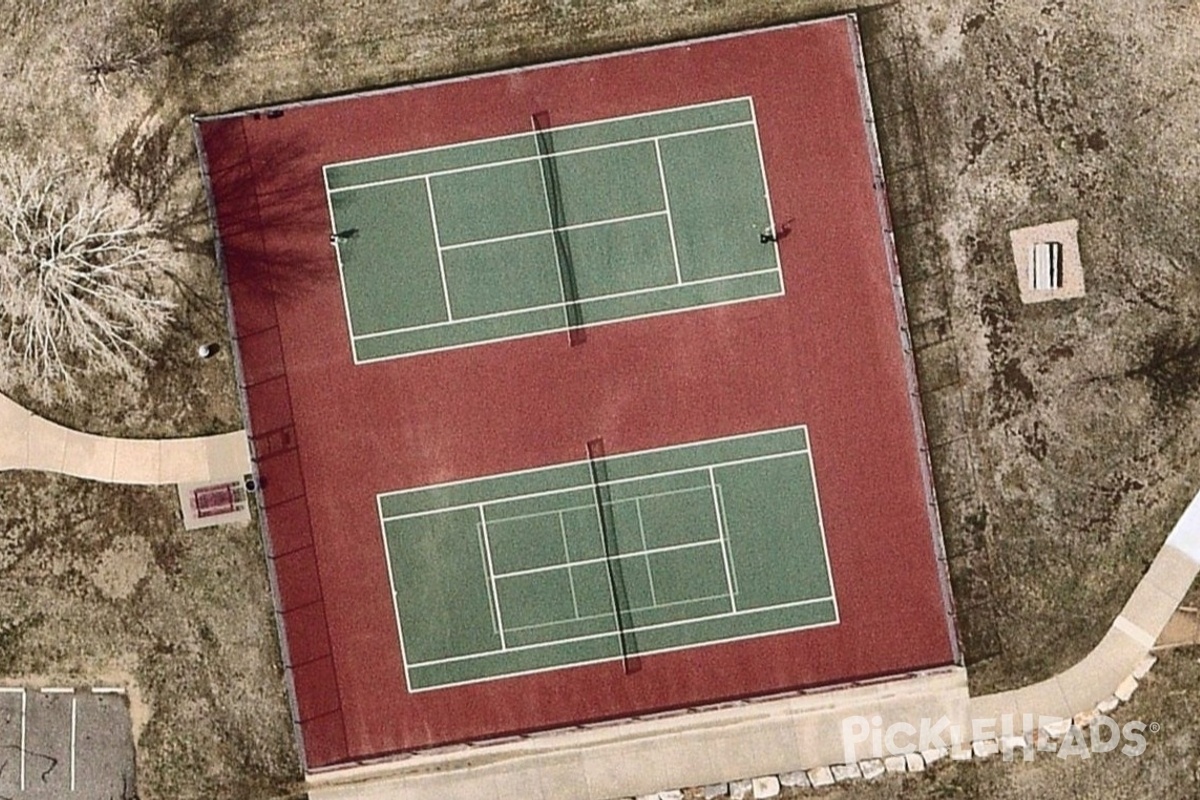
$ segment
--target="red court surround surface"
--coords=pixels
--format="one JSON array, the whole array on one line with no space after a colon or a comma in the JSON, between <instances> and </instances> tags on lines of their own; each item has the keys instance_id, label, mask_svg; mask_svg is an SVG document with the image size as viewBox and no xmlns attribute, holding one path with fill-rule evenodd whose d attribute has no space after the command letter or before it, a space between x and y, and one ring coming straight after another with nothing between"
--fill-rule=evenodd
<instances>
[{"instance_id":1,"label":"red court surround surface","mask_svg":"<svg viewBox=\"0 0 1200 800\"><path fill-rule=\"evenodd\" d=\"M901 337L855 62L854 20L838 19L557 65L197 121L215 209L267 521L272 571L307 766L311 769L435 745L941 666L956 658L919 447L925 441L910 398L910 365ZM581 346L569 347L566 332L358 366L352 362L321 171L322 164L529 130L532 114L548 110L557 125L745 95L754 97L775 219L795 221L781 246L787 296L592 328ZM641 658L641 671L626 676L619 661L409 695L406 688L375 500L376 493L584 458L586 441L601 436L611 454L801 423L809 426L841 623L837 626Z\"/></svg>"}]
</instances>

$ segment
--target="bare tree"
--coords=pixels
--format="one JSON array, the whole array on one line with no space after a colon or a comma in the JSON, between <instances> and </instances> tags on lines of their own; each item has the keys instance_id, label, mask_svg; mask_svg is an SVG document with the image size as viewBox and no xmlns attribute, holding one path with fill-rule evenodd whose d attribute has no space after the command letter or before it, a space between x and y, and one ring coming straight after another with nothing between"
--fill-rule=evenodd
<instances>
[{"instance_id":1,"label":"bare tree","mask_svg":"<svg viewBox=\"0 0 1200 800\"><path fill-rule=\"evenodd\" d=\"M0 335L4 344L0 357L32 394L47 399L60 395L71 397L79 394L78 378L90 374L107 374L135 380L149 360L146 348L162 339L174 308L162 274L171 262L172 251L154 235L153 225L142 217L125 196L109 191L102 181L69 168L65 161L32 161L8 157L0 159Z\"/></svg>"}]
</instances>

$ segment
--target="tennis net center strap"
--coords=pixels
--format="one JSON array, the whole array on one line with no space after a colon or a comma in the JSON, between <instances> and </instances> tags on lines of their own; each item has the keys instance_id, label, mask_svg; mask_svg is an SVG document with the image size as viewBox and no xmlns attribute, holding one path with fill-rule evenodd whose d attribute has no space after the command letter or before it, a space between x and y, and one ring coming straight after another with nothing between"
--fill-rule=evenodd
<instances>
[{"instance_id":1,"label":"tennis net center strap","mask_svg":"<svg viewBox=\"0 0 1200 800\"><path fill-rule=\"evenodd\" d=\"M587 444L588 459L595 502L601 529L607 575L613 600L615 621L624 669L627 674L637 671L640 667L635 634L627 629L626 618L630 613L631 608L621 566L603 443L603 439L592 439Z\"/></svg>"},{"instance_id":2,"label":"tennis net center strap","mask_svg":"<svg viewBox=\"0 0 1200 800\"><path fill-rule=\"evenodd\" d=\"M582 311L580 307L578 285L567 232L563 228L567 225L555 154L554 141L548 112L540 112L532 116L537 151L545 189L558 270L563 294L570 345L581 344L584 340Z\"/></svg>"}]
</instances>

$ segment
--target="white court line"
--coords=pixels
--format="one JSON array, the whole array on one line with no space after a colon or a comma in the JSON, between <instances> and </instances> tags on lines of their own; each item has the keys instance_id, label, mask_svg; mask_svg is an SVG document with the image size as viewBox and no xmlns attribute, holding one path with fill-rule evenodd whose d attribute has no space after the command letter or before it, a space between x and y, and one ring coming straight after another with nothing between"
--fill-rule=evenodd
<instances>
[{"instance_id":1,"label":"white court line","mask_svg":"<svg viewBox=\"0 0 1200 800\"><path fill-rule=\"evenodd\" d=\"M668 211L653 211L618 217L561 226L477 240L442 246L440 250L445 251L455 250L542 236L551 236L559 232L567 232L590 228L617 224L667 215Z\"/></svg>"},{"instance_id":2,"label":"white court line","mask_svg":"<svg viewBox=\"0 0 1200 800\"><path fill-rule=\"evenodd\" d=\"M759 437L772 437L786 433L799 431L804 433L805 447L790 451L796 453L807 452L809 448L808 426L804 424L788 426L658 447L624 453L605 455L604 462L609 463L687 448L695 448L720 443ZM545 471L577 466L588 468L590 463L587 459L576 461L517 470L478 477L461 479L430 484L382 493L377 497L385 498L421 492L432 489L439 489L502 478L522 476Z\"/></svg>"},{"instance_id":3,"label":"white court line","mask_svg":"<svg viewBox=\"0 0 1200 800\"><path fill-rule=\"evenodd\" d=\"M579 621L589 621L597 619L613 619L613 615L610 611L605 613L585 615L580 616L574 619L564 619L548 622L508 628L509 632L532 630L563 625ZM715 600L723 600L728 601L728 596L724 594L714 595L667 602L650 606L641 606L628 609L626 613L634 613L647 611ZM616 635L611 630L608 635ZM488 655L486 653L477 655Z\"/></svg>"},{"instance_id":4,"label":"white court line","mask_svg":"<svg viewBox=\"0 0 1200 800\"><path fill-rule=\"evenodd\" d=\"M501 646L501 651L507 650L503 620L496 582L497 578L494 567L488 533L486 517L483 504L477 504L485 550L488 578L491 583L495 601L495 611Z\"/></svg>"},{"instance_id":5,"label":"white court line","mask_svg":"<svg viewBox=\"0 0 1200 800\"><path fill-rule=\"evenodd\" d=\"M744 100L748 102L751 115L750 121L739 122L633 139L615 143L577 148L554 153L496 162L451 170L436 171L399 179L391 179L332 189L328 185L328 169L336 165L327 165L323 169L331 218L333 220L332 193L424 179L429 200L439 266L448 321L439 323L432 323L355 335L349 311L349 292L346 286L339 245L335 243L348 329L351 335L351 347L354 365L358 365L422 354L504 341L553 332L545 329L527 332L511 337L497 337L408 352L402 352L371 358L360 358L357 349L357 341L394 335L401 332L435 328L459 322L453 318L447 285L443 253L446 248L441 245L430 183L430 178L470 170L483 169L515 163L561 157L579 153L650 142L654 144L657 163L664 194L664 203L668 203L666 193L659 142L663 140L698 135L731 128L752 127L758 143L758 134L752 99L747 97L721 102L730 103ZM677 313L786 294L776 245L776 264L774 269L753 271L739 274L686 282L682 280L672 216L668 206L666 213L677 284L589 298L573 302L595 302L623 296L639 295L683 285L699 285L711 282L736 280L737 278L773 272L778 274L781 288L779 292L768 295L757 295L709 304L692 305L596 322L588 325L609 324L669 313ZM564 324L570 333L569 305L566 299L566 288L563 284L561 263L556 246L555 253L562 303L546 305L470 317L470 320L486 319L513 314L525 314L561 306L564 310ZM541 179L549 210L549 198L544 175L540 174ZM554 231L552 214L550 214L551 231ZM762 158L760 142L758 146L760 163ZM454 247L467 246L475 243L462 243ZM612 120L598 120L597 124Z\"/></svg>"},{"instance_id":6,"label":"white court line","mask_svg":"<svg viewBox=\"0 0 1200 800\"><path fill-rule=\"evenodd\" d=\"M756 125L753 120L716 125L663 134L659 134L597 145L591 145L563 150L557 150L552 154L538 152L534 155L511 158L399 177L383 179L329 189L330 193L339 193L436 178L533 162L539 162L548 158L557 158L615 149L671 139L681 138ZM537 136L532 131L521 136Z\"/></svg>"},{"instance_id":7,"label":"white court line","mask_svg":"<svg viewBox=\"0 0 1200 800\"><path fill-rule=\"evenodd\" d=\"M646 567L648 578L652 604L658 606L653 577L653 573L650 561L650 556L649 547L646 540L645 531L640 501L640 497L633 498L639 527L639 533L643 549L642 553Z\"/></svg>"},{"instance_id":8,"label":"white court line","mask_svg":"<svg viewBox=\"0 0 1200 800\"><path fill-rule=\"evenodd\" d=\"M23 792L26 788L26 751L27 747L26 743L27 737L27 694L22 688L21 693L21 719L20 742L20 787Z\"/></svg>"},{"instance_id":9,"label":"white court line","mask_svg":"<svg viewBox=\"0 0 1200 800\"><path fill-rule=\"evenodd\" d=\"M550 133L654 116L665 116L680 112L721 105L731 105L745 101L751 101L749 95L666 108L563 125L546 129ZM403 159L413 155L454 149L514 139L521 139L530 135L527 131L428 147L401 152L344 161L326 165L326 169L336 168L397 158Z\"/></svg>"},{"instance_id":10,"label":"white court line","mask_svg":"<svg viewBox=\"0 0 1200 800\"><path fill-rule=\"evenodd\" d=\"M351 337L352 355L354 350L353 343L355 335L350 312L349 295L345 278L345 272L340 250L340 240L335 239L332 244L338 269L348 333ZM331 225L335 233L337 224L333 206L332 195L329 188L327 167L323 167L322 173Z\"/></svg>"},{"instance_id":11,"label":"white court line","mask_svg":"<svg viewBox=\"0 0 1200 800\"><path fill-rule=\"evenodd\" d=\"M436 685L422 688L413 688L411 674L412 668L428 665L433 662L410 663L405 652L399 606L399 599L395 589L395 580L392 567L386 529L386 521L412 516L421 516L427 513L437 513L447 509L435 509L425 512L388 518L383 516L383 502L386 496L397 496L425 491L429 489L464 485L489 481L499 478L540 473L549 470L558 470L572 466L589 467L589 462L584 460L570 463L537 467L482 477L462 479L400 490L383 495L376 495L377 509L384 537L385 553L388 563L389 580L391 585L396 616L398 637L401 643L401 653L405 671L406 681L411 691L425 691L519 675L532 674L553 669L560 669L583 665L574 663L557 665L543 669L537 669L492 675L482 678ZM740 459L728 462L714 463L684 471L703 471L709 468L727 465L802 455L809 455L810 437L807 425L801 424L760 431L738 434L693 442L689 442L627 453L616 454L605 457L605 462L620 463L627 460L640 458L650 454L697 448L712 444L766 437L799 432L804 434L804 447L783 452L747 459ZM830 573L831 596L801 602L801 604L813 603L828 600L833 604L835 619L829 622L816 623L787 629L773 630L771 634L783 633L795 630L802 630L841 623L832 586L832 577ZM729 641L737 641L759 637L768 634L756 633L726 639L700 642L657 650L652 652L667 652ZM673 470L669 473L653 473L619 481L622 482L657 477L677 472ZM823 548L828 571L829 560L828 550L822 523L821 531ZM487 657L488 652L456 657L458 660ZM736 613L746 614L774 608L769 607L764 609L742 610ZM809 461L809 473L813 476L815 492L815 466ZM610 658L603 658L583 663L599 663L614 660ZM581 491L590 487L572 487L565 491ZM483 504L475 503L465 507L482 509ZM695 543L691 546L711 545L717 542ZM519 648L508 646L505 640L504 645L508 652ZM504 497L501 501L506 501L520 499L515 497ZM677 492L694 491L697 487L690 487ZM490 552L490 542L486 542L484 548ZM495 581L494 571L488 577ZM789 607L796 604L786 604L779 607ZM641 554L627 554L631 557L636 557ZM688 620L677 624L686 624L693 620ZM721 490L718 485L718 497ZM818 516L820 511L818 498ZM488 651L494 653L500 651Z\"/></svg>"},{"instance_id":12,"label":"white court line","mask_svg":"<svg viewBox=\"0 0 1200 800\"><path fill-rule=\"evenodd\" d=\"M512 335L485 339L474 339L457 343L362 358L358 356L357 349L354 350L354 364L358 366L463 349L548 335L559 331L552 328L541 328ZM758 293L732 299L657 310L645 313L586 322L586 328L595 328L628 322L733 305L785 296L783 289L765 294ZM733 280L737 277L779 272L773 269L739 274L726 280ZM401 335L407 330L390 331L387 335ZM693 281L684 285L689 286L708 281ZM466 324L460 320L453 324ZM679 289L672 285L666 288Z\"/></svg>"},{"instance_id":13,"label":"white court line","mask_svg":"<svg viewBox=\"0 0 1200 800\"><path fill-rule=\"evenodd\" d=\"M561 515L573 512L594 510L594 502L581 505L568 507L553 511L544 511L518 515L498 517L493 515L491 523L493 528L498 524L539 518L556 514ZM615 506L631 502L638 499L650 499L700 491L707 492L708 486L699 486L640 495L636 497L610 501L609 506ZM493 509L508 502L507 498L486 502ZM590 485L586 487L580 487L577 491L587 491L591 489Z\"/></svg>"},{"instance_id":14,"label":"white court line","mask_svg":"<svg viewBox=\"0 0 1200 800\"><path fill-rule=\"evenodd\" d=\"M73 688L65 687L45 687L40 689L41 693L46 694L71 694L75 691Z\"/></svg>"},{"instance_id":15,"label":"white court line","mask_svg":"<svg viewBox=\"0 0 1200 800\"><path fill-rule=\"evenodd\" d=\"M728 518L725 509L722 486L718 483L717 488L718 502L720 516L718 524L723 526L723 530L728 530ZM733 595L736 596L739 592L738 580L736 570L736 564L730 559L729 565L731 573L733 588Z\"/></svg>"},{"instance_id":16,"label":"white court line","mask_svg":"<svg viewBox=\"0 0 1200 800\"><path fill-rule=\"evenodd\" d=\"M427 176L424 181L434 238L446 312L449 321L455 321L451 308L442 248L432 192L429 178Z\"/></svg>"},{"instance_id":17,"label":"white court line","mask_svg":"<svg viewBox=\"0 0 1200 800\"><path fill-rule=\"evenodd\" d=\"M496 616L494 603L497 603L497 599L493 596L494 584L494 580L489 582L486 588L488 592L489 612L492 622L493 632L499 634L499 629L498 622ZM483 535L483 529L482 524L476 523L477 541L479 546L481 561L485 574L491 574L488 568L487 555Z\"/></svg>"},{"instance_id":18,"label":"white court line","mask_svg":"<svg viewBox=\"0 0 1200 800\"><path fill-rule=\"evenodd\" d=\"M76 789L76 739L77 717L77 696L72 696L71 712L70 753L70 791L74 792Z\"/></svg>"},{"instance_id":19,"label":"white court line","mask_svg":"<svg viewBox=\"0 0 1200 800\"><path fill-rule=\"evenodd\" d=\"M616 577L613 571L612 558L607 557L608 547L605 535L604 510L599 488L602 484L597 479L595 464L590 459L588 465L592 478L592 490L595 501L593 506L596 514L598 528L601 538L601 544L607 556L592 560L588 563L595 562L603 563L607 573L607 579L606 584L609 592L613 618L616 629L615 633L618 637L621 651L625 653L624 636L621 630L620 613L616 595ZM619 554L614 558L620 558ZM589 446L589 455L591 451Z\"/></svg>"},{"instance_id":20,"label":"white court line","mask_svg":"<svg viewBox=\"0 0 1200 800\"><path fill-rule=\"evenodd\" d=\"M570 566L583 566L614 561L641 557L660 553L680 551L700 547L718 545L718 539L708 539L699 541L653 548L649 548L639 552L619 553L610 558L603 556L571 562ZM564 569L568 565L560 564L554 564L512 571L495 575L496 580L518 577L555 571Z\"/></svg>"},{"instance_id":21,"label":"white court line","mask_svg":"<svg viewBox=\"0 0 1200 800\"><path fill-rule=\"evenodd\" d=\"M806 450L791 451L723 461L716 464L662 471L633 477L613 479L597 485L602 486L614 486L637 482L659 477L667 477L704 471L712 466L733 466L756 462L795 457L805 454ZM480 502L469 502L456 505L441 507L386 517L385 522L433 515L471 508L479 506ZM500 501L525 500L581 491L591 487L585 485L573 486L501 498ZM486 501L490 503L499 501Z\"/></svg>"},{"instance_id":22,"label":"white court line","mask_svg":"<svg viewBox=\"0 0 1200 800\"><path fill-rule=\"evenodd\" d=\"M559 283L561 303L563 311L563 324L569 338L574 333L571 329L570 312L566 288L563 278L563 272L558 242L554 241L554 254L556 270L556 277ZM541 183L547 216L547 223L550 227L551 234L554 230L554 216L551 204L549 188L544 169L539 168L539 179ZM539 159L545 155L541 149L541 142L537 135L536 120L534 120L535 128L533 132L535 146ZM573 304L578 304L577 297Z\"/></svg>"},{"instance_id":23,"label":"white court line","mask_svg":"<svg viewBox=\"0 0 1200 800\"><path fill-rule=\"evenodd\" d=\"M766 202L768 215L768 222L771 231L775 232L775 222L769 188L759 130L753 98L749 98L752 122L764 191L764 197ZM771 243L775 258L776 267L779 272L781 285L787 293L783 278L778 239Z\"/></svg>"},{"instance_id":24,"label":"white court line","mask_svg":"<svg viewBox=\"0 0 1200 800\"><path fill-rule=\"evenodd\" d=\"M827 578L830 594L830 598L834 606L835 620L840 624L840 612L837 601L835 584L833 578L823 517L822 505L820 501L814 456L811 450L812 443L806 430L806 442L809 446L809 451L806 455L808 462L808 472L812 486L814 503L816 510L821 537L822 548L825 562Z\"/></svg>"},{"instance_id":25,"label":"white court line","mask_svg":"<svg viewBox=\"0 0 1200 800\"><path fill-rule=\"evenodd\" d=\"M489 675L413 688L409 683L409 693L422 693L488 682L496 680L520 677L606 663L624 661L625 657L618 655L565 663L559 663L548 666ZM646 656L690 650L708 646L735 643L770 636L774 636L835 626L841 623L838 619L773 630L762 633L752 633L715 640L640 651L639 656ZM488 653L480 656L487 657Z\"/></svg>"},{"instance_id":26,"label":"white court line","mask_svg":"<svg viewBox=\"0 0 1200 800\"><path fill-rule=\"evenodd\" d=\"M571 560L565 527L564 514L563 510L556 513L557 514L562 541L566 568L569 581L573 608L574 618L579 620L580 616L578 605L577 596L571 566Z\"/></svg>"},{"instance_id":27,"label":"white court line","mask_svg":"<svg viewBox=\"0 0 1200 800\"><path fill-rule=\"evenodd\" d=\"M726 581L732 610L736 613L737 607L733 582L730 555L728 551L717 484L713 468L709 466L708 473L711 488L713 507L717 525L721 552L726 575Z\"/></svg>"},{"instance_id":28,"label":"white court line","mask_svg":"<svg viewBox=\"0 0 1200 800\"><path fill-rule=\"evenodd\" d=\"M662 159L660 143L656 138L654 144L656 161L667 220L677 284L683 284L672 215L671 216L670 204Z\"/></svg>"},{"instance_id":29,"label":"white court line","mask_svg":"<svg viewBox=\"0 0 1200 800\"><path fill-rule=\"evenodd\" d=\"M402 660L407 684L411 685L409 678L409 664L406 653L400 617L399 599L396 586L387 529L382 510L382 497L377 494L376 499L377 513L383 540L385 559L389 580L389 585L393 603L397 634L400 645Z\"/></svg>"},{"instance_id":30,"label":"white court line","mask_svg":"<svg viewBox=\"0 0 1200 800\"><path fill-rule=\"evenodd\" d=\"M718 619L724 619L737 616L747 616L785 609L830 602L830 596L758 607L735 612L731 611L693 617L683 620L631 627L626 630L626 634L634 634L646 631L677 627ZM509 648L505 651L490 651L413 663L411 668L426 667L475 659L485 659L498 653L540 649L548 647L621 635L614 630L601 633L584 635L525 645L517 645ZM701 642L687 647L707 646L724 643L731 640L715 639ZM781 631L772 630L764 633L752 634L756 637L774 635ZM509 677L508 673L492 676L492 678ZM560 665L556 668L577 665L574 663ZM646 653L664 652L655 650Z\"/></svg>"},{"instance_id":31,"label":"white court line","mask_svg":"<svg viewBox=\"0 0 1200 800\"><path fill-rule=\"evenodd\" d=\"M126 694L126 689L122 687L92 687L90 691L94 694L111 694L122 695Z\"/></svg>"},{"instance_id":32,"label":"white court line","mask_svg":"<svg viewBox=\"0 0 1200 800\"><path fill-rule=\"evenodd\" d=\"M26 785L25 769L26 753L26 719L27 707L26 692L23 687L6 687L0 686L0 694L21 694L20 758L19 763L19 783L21 792L25 791Z\"/></svg>"},{"instance_id":33,"label":"white court line","mask_svg":"<svg viewBox=\"0 0 1200 800\"><path fill-rule=\"evenodd\" d=\"M573 305L580 305L627 297L677 290L681 284L666 284L639 289L628 290L578 299L570 303L562 302L544 304L460 318L446 322L427 323L353 336L355 342L429 329L462 325L478 321L524 314ZM776 273L773 268L698 279L686 282L681 286L693 286L714 283L735 281L748 277ZM624 317L587 324L590 326L653 316L657 314ZM550 331L540 330L533 333L510 337L502 337L485 340L489 342L502 341L506 338L522 338L529 335L540 335ZM690 306L683 309L672 309L661 313L671 313L708 307L722 303ZM752 300L774 295L755 295ZM433 352L433 349L417 351L421 353ZM747 298L742 298L731 302L744 302Z\"/></svg>"}]
</instances>

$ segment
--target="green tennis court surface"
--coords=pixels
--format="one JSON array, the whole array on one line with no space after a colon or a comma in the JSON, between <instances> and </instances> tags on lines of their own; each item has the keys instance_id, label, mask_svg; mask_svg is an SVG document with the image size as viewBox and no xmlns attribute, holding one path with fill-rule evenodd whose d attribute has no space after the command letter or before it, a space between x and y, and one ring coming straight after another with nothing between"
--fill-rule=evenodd
<instances>
[{"instance_id":1,"label":"green tennis court surface","mask_svg":"<svg viewBox=\"0 0 1200 800\"><path fill-rule=\"evenodd\" d=\"M408 684L413 691L592 662L622 658L833 623L837 617L806 430L798 427L615 456L380 495L379 506Z\"/></svg>"},{"instance_id":2,"label":"green tennis court surface","mask_svg":"<svg viewBox=\"0 0 1200 800\"><path fill-rule=\"evenodd\" d=\"M362 362L782 294L783 287L776 245L760 243L757 232L772 223L752 101L743 98L557 128L531 126L526 133L324 167L333 229L346 235L336 242L355 360Z\"/></svg>"}]
</instances>

